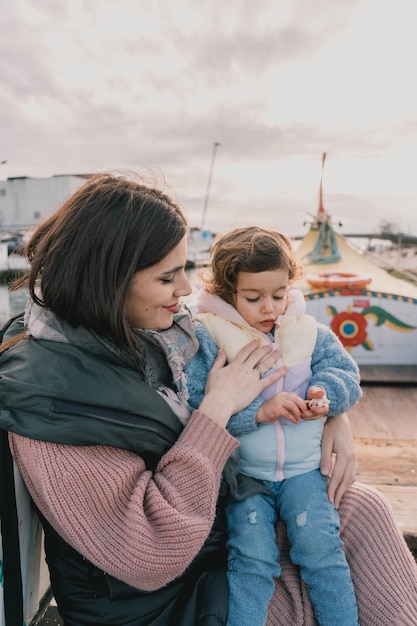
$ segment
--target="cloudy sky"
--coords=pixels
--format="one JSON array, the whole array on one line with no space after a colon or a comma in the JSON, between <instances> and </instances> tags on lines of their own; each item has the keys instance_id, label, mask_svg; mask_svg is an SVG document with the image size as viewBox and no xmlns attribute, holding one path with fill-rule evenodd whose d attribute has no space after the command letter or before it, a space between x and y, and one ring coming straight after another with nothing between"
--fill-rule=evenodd
<instances>
[{"instance_id":1,"label":"cloudy sky","mask_svg":"<svg viewBox=\"0 0 417 626\"><path fill-rule=\"evenodd\" d=\"M161 181L185 208L192 226L202 225L210 170L212 175L204 227L221 231L239 224L256 222L280 228L293 236L305 231L303 224L316 211L322 152L328 153L324 175L325 208L343 225L342 232L376 231L382 220L391 222L404 232L417 234L417 1L409 0L200 0L3 0L1 9L0 70L0 147L0 179L16 176L48 177L53 174L86 173L117 169L134 170Z\"/></svg>"}]
</instances>

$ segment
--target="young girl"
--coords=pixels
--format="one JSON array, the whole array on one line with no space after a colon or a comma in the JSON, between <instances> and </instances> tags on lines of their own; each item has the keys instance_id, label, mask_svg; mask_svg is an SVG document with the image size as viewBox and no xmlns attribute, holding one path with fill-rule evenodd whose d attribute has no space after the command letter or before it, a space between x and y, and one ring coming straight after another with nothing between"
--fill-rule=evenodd
<instances>
[{"instance_id":1,"label":"young girl","mask_svg":"<svg viewBox=\"0 0 417 626\"><path fill-rule=\"evenodd\" d=\"M358 368L332 331L304 313L305 305L301 293L291 285L303 272L296 262L290 240L278 232L257 227L248 227L235 230L221 237L212 248L212 276L198 296L196 322L200 350L186 370L192 405L198 403L203 393L201 371L209 367L219 347L225 351L229 362L233 360L240 348L254 338L280 348L282 365L288 367L285 377L265 389L260 398L229 421L227 429L240 440L239 452L241 476L259 480L257 488L246 489L246 481L239 480L227 503L229 609L228 626L262 625L266 623L269 602L274 592L274 579L281 575L275 529L278 516L285 520L291 545L291 560L299 565L302 577L307 584L318 622L324 626L358 626L357 606L349 569L339 536L339 516L333 504L328 501L326 479L320 472L321 442L323 427L327 415L336 415L349 409L361 396ZM260 362L257 367L261 378L272 374Z\"/></svg>"}]
</instances>

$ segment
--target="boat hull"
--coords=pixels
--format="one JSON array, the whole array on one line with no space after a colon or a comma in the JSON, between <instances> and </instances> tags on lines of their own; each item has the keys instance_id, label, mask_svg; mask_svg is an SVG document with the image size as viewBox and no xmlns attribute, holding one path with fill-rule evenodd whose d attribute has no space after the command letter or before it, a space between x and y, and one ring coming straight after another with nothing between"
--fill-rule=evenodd
<instances>
[{"instance_id":1,"label":"boat hull","mask_svg":"<svg viewBox=\"0 0 417 626\"><path fill-rule=\"evenodd\" d=\"M320 322L331 327L358 364L381 365L417 365L417 299L383 292L364 289L348 290L316 290L305 294L307 306L307 313L312 315Z\"/></svg>"}]
</instances>

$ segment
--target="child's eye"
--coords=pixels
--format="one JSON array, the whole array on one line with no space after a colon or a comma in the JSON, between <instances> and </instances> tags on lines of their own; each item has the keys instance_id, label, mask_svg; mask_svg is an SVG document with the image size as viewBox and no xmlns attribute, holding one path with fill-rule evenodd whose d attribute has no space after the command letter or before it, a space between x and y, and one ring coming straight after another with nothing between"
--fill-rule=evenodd
<instances>
[{"instance_id":1,"label":"child's eye","mask_svg":"<svg viewBox=\"0 0 417 626\"><path fill-rule=\"evenodd\" d=\"M274 296L273 299L277 301L280 301L284 299L284 296Z\"/></svg>"},{"instance_id":2,"label":"child's eye","mask_svg":"<svg viewBox=\"0 0 417 626\"><path fill-rule=\"evenodd\" d=\"M168 284L173 282L174 278L172 277L170 278L161 278L161 282L164 284Z\"/></svg>"},{"instance_id":3,"label":"child's eye","mask_svg":"<svg viewBox=\"0 0 417 626\"><path fill-rule=\"evenodd\" d=\"M255 303L259 301L260 298L258 297L253 299L247 298L246 297L247 302L251 303Z\"/></svg>"}]
</instances>

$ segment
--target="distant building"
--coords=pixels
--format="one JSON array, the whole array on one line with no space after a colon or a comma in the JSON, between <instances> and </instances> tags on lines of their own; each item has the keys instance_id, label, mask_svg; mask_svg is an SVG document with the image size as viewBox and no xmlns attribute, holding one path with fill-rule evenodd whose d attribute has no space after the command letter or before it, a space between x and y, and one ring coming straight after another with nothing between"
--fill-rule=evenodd
<instances>
[{"instance_id":1,"label":"distant building","mask_svg":"<svg viewBox=\"0 0 417 626\"><path fill-rule=\"evenodd\" d=\"M92 175L89 174L82 174L78 175L57 175L47 178L13 177L6 180L0 180L0 230L28 229L39 223L51 214L75 191Z\"/></svg>"}]
</instances>

